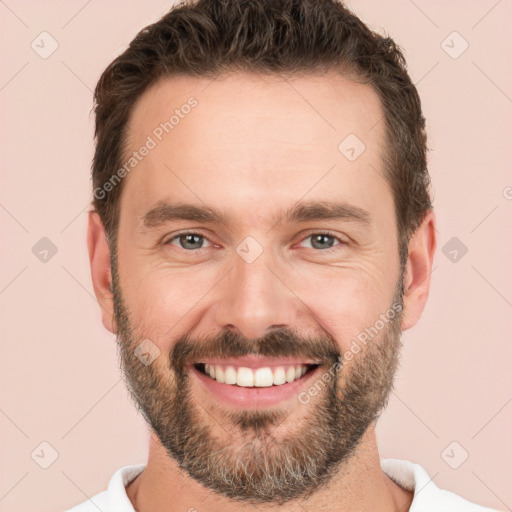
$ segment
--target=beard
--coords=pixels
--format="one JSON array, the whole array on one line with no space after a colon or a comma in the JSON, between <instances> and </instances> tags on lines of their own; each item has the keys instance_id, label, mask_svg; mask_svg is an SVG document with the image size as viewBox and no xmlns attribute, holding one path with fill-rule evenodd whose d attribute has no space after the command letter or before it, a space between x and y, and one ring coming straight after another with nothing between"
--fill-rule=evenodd
<instances>
[{"instance_id":1,"label":"beard","mask_svg":"<svg viewBox=\"0 0 512 512\"><path fill-rule=\"evenodd\" d=\"M306 499L326 485L349 461L370 425L378 418L387 404L399 362L403 288L403 271L395 291L392 311L399 311L370 342L352 358L352 362L347 369L337 342L328 335L305 337L288 329L276 329L264 337L251 341L232 331L224 331L213 337L202 338L185 335L176 340L169 354L164 353L153 363L146 365L137 357L135 349L145 337L133 325L120 289L115 256L112 261L112 291L114 295L114 318L122 372L133 401L168 454L194 480L218 494L236 501L254 504L273 503L280 505L299 498ZM298 357L318 361L321 365L312 384L318 388L314 396L302 394L301 404L286 411L283 407L260 409L239 409L224 407L212 400L209 412L192 394L189 364L209 357L224 358L243 356L250 354L271 357ZM293 418L301 410L302 418Z\"/></svg>"}]
</instances>

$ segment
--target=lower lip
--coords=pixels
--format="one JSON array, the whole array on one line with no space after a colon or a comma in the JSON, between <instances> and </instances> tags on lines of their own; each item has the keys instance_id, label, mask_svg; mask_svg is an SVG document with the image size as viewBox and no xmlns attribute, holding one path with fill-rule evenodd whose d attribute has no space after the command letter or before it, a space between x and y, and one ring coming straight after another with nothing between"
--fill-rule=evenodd
<instances>
[{"instance_id":1,"label":"lower lip","mask_svg":"<svg viewBox=\"0 0 512 512\"><path fill-rule=\"evenodd\" d=\"M278 404L283 401L293 397L296 398L302 389L306 387L313 377L317 376L321 367L317 367L309 371L299 379L292 382L277 386L275 385L267 387L243 387L236 385L232 385L221 383L204 374L192 365L188 365L192 374L196 376L203 385L216 397L222 401L236 407L265 407Z\"/></svg>"}]
</instances>

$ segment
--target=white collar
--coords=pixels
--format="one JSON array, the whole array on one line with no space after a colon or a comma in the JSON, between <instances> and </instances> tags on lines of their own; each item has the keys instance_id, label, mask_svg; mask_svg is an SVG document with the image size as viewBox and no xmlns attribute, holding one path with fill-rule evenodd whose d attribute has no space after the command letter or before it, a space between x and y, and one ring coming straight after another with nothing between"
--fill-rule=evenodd
<instances>
[{"instance_id":1,"label":"white collar","mask_svg":"<svg viewBox=\"0 0 512 512\"><path fill-rule=\"evenodd\" d=\"M438 488L421 465L405 460L387 458L380 461L383 472L396 483L403 488L414 493L413 501L409 512L461 512L496 512L495 510L472 503L452 492ZM121 467L111 477L107 490L97 495L69 512L88 512L91 501L104 508L106 512L135 512L126 492L126 486L140 474L145 469L146 463Z\"/></svg>"}]
</instances>

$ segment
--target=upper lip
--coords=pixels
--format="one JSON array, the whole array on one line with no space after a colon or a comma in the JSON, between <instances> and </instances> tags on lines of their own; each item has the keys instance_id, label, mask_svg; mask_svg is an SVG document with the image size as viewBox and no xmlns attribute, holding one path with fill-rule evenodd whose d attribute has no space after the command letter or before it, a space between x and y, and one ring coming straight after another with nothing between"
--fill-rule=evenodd
<instances>
[{"instance_id":1,"label":"upper lip","mask_svg":"<svg viewBox=\"0 0 512 512\"><path fill-rule=\"evenodd\" d=\"M199 358L193 362L193 364L206 363L216 365L228 365L254 367L261 367L287 365L300 365L298 364L307 365L311 364L318 365L322 362L303 358L291 357L265 357L254 355L248 355L248 356L229 358L215 358L211 357Z\"/></svg>"}]
</instances>

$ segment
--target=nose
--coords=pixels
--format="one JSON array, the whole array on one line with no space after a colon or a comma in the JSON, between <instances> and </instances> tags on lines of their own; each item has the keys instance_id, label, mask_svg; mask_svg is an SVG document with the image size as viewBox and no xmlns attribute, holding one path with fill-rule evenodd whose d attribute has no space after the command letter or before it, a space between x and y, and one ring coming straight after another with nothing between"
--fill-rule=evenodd
<instances>
[{"instance_id":1,"label":"nose","mask_svg":"<svg viewBox=\"0 0 512 512\"><path fill-rule=\"evenodd\" d=\"M255 339L263 336L272 329L285 327L293 329L296 325L297 317L301 302L286 282L286 275L267 261L266 251L255 260L250 263L237 255L234 258L234 265L218 291L216 303L215 320L219 329L236 330L240 334L249 339Z\"/></svg>"}]
</instances>

